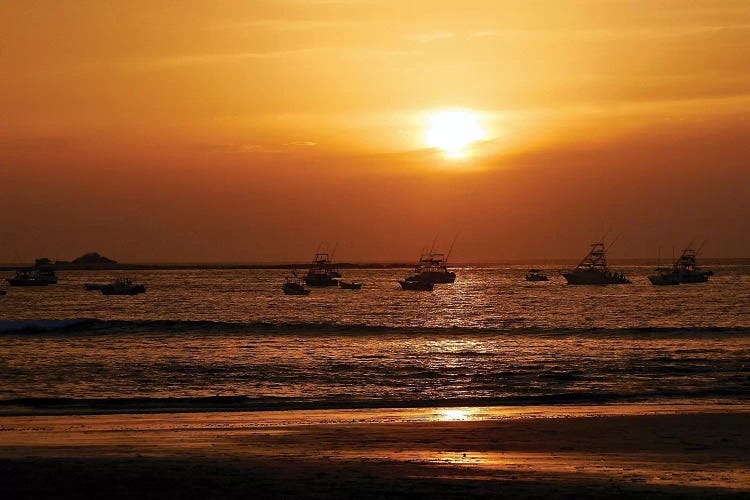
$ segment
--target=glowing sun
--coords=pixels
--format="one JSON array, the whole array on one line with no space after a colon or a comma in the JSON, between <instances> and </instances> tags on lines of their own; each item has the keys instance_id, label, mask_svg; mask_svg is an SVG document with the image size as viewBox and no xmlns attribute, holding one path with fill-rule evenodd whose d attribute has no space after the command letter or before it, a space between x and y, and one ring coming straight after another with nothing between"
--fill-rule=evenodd
<instances>
[{"instance_id":1,"label":"glowing sun","mask_svg":"<svg viewBox=\"0 0 750 500\"><path fill-rule=\"evenodd\" d=\"M485 131L481 128L477 114L467 111L442 111L432 115L429 120L429 126L425 139L427 146L442 149L449 157L460 157L465 155L465 148L474 142L485 139Z\"/></svg>"}]
</instances>

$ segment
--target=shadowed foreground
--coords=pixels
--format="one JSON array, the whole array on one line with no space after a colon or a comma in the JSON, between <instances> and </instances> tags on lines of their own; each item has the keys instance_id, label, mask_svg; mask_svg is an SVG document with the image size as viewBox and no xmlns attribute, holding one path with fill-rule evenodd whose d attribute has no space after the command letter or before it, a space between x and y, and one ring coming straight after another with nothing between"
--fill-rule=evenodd
<instances>
[{"instance_id":1,"label":"shadowed foreground","mask_svg":"<svg viewBox=\"0 0 750 500\"><path fill-rule=\"evenodd\" d=\"M118 498L145 497L176 498L193 497L422 498L540 497L549 498L647 497L652 498L750 498L750 434L748 413L699 413L551 418L516 418L476 421L428 421L384 423L284 424L253 421L256 414L118 415L114 416L0 417L0 488L3 498L79 496Z\"/></svg>"}]
</instances>

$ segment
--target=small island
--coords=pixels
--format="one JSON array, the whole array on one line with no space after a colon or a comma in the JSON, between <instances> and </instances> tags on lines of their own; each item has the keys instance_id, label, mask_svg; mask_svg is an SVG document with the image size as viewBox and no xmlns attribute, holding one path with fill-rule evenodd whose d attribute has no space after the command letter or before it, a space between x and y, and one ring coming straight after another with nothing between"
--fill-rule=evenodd
<instances>
[{"instance_id":1,"label":"small island","mask_svg":"<svg viewBox=\"0 0 750 500\"><path fill-rule=\"evenodd\" d=\"M55 268L60 269L103 269L101 268L111 269L118 265L117 261L106 257L96 252L89 252L78 257L71 261L61 261L59 260L54 263ZM37 259L37 264L41 259ZM43 259L48 261L50 259Z\"/></svg>"}]
</instances>

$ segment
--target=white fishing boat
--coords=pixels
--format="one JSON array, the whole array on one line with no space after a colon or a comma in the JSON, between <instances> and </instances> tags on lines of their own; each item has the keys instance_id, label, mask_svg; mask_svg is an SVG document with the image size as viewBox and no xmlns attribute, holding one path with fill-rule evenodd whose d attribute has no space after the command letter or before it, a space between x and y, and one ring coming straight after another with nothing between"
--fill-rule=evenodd
<instances>
[{"instance_id":1,"label":"white fishing boat","mask_svg":"<svg viewBox=\"0 0 750 500\"><path fill-rule=\"evenodd\" d=\"M623 273L612 272L609 268L606 259L606 251L603 243L593 243L588 253L574 270L562 273L569 285L596 285L619 284L629 284L632 282L626 278Z\"/></svg>"}]
</instances>

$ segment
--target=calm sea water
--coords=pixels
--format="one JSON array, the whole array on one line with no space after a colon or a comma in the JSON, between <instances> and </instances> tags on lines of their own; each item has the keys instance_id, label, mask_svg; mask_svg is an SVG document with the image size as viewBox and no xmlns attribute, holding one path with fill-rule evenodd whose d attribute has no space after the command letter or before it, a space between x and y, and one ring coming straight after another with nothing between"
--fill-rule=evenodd
<instances>
[{"instance_id":1,"label":"calm sea water","mask_svg":"<svg viewBox=\"0 0 750 500\"><path fill-rule=\"evenodd\" d=\"M128 408L181 406L230 407L405 406L439 404L478 404L688 400L734 402L750 397L750 267L712 266L716 274L709 283L655 288L645 278L652 266L619 268L634 280L633 285L569 287L559 275L559 269L547 269L552 281L531 284L522 280L527 266L459 269L456 284L436 286L434 293L400 291L397 281L407 270L344 270L345 278L364 282L363 290L314 289L308 297L284 296L280 289L285 271L151 271L126 273L149 288L147 294L131 297L109 297L83 289L84 282L109 282L119 272L62 272L59 285L34 289L12 288L0 302L0 403L43 405L74 404Z\"/></svg>"}]
</instances>

